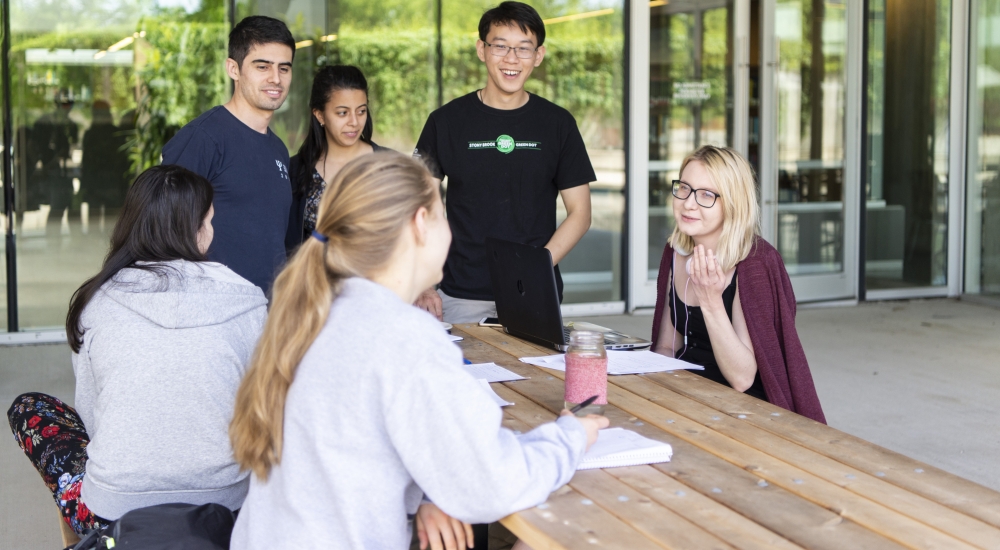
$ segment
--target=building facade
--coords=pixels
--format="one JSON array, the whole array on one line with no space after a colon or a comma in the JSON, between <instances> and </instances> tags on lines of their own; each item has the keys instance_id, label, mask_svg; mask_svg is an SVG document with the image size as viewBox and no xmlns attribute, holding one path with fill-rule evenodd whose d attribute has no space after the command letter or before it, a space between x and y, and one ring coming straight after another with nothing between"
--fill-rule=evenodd
<instances>
[{"instance_id":1,"label":"building facade","mask_svg":"<svg viewBox=\"0 0 1000 550\"><path fill-rule=\"evenodd\" d=\"M758 171L763 236L781 251L800 302L848 301L937 296L1000 296L1000 0L531 0L547 24L546 59L529 80L529 89L569 109L576 117L598 176L593 186L593 227L562 264L567 314L615 313L653 306L659 257L673 224L669 188L684 157L702 144L727 145L744 153ZM127 186L139 169L158 163L160 147L187 121L228 98L231 89L224 72L227 33L236 20L255 13L286 20L297 41L292 90L271 125L294 155L305 133L312 72L324 63L358 65L369 78L375 142L409 153L430 111L485 84L485 73L475 53L477 19L493 0L91 0L69 3L52 0L0 0L2 19L3 163L5 269L0 274L0 331L36 332L61 327L72 292L99 269Z\"/></svg>"}]
</instances>

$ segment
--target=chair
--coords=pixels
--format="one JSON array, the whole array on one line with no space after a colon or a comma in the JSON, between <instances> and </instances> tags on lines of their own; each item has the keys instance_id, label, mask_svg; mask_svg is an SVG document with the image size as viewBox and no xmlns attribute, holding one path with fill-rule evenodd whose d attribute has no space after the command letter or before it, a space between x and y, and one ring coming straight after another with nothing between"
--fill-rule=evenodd
<instances>
[{"instance_id":1,"label":"chair","mask_svg":"<svg viewBox=\"0 0 1000 550\"><path fill-rule=\"evenodd\" d=\"M64 548L74 545L80 541L79 537L65 520L60 513L59 520L60 530Z\"/></svg>"}]
</instances>

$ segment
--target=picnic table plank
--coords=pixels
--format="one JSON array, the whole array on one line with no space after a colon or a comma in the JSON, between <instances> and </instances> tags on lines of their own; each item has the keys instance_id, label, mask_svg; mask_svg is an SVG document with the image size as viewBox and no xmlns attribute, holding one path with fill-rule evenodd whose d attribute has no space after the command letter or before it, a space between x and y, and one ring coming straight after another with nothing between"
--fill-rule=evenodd
<instances>
[{"instance_id":1,"label":"picnic table plank","mask_svg":"<svg viewBox=\"0 0 1000 550\"><path fill-rule=\"evenodd\" d=\"M904 548L894 542L801 497L776 487L763 491L759 484L760 478L699 448L674 437L631 416L610 404L604 412L614 426L622 426L648 437L670 443L676 451L671 462L648 466L663 470L662 479L669 480L672 475L685 486L685 494L699 493L712 502L714 508L730 512L701 511L691 499L672 502L674 511L736 547L762 549L783 547L765 542L783 536L805 547L820 549L839 550L844 548L871 549ZM529 423L548 421L561 405L562 382L552 377L539 376L526 381L512 382L505 385L519 393L526 404L534 403L543 408L543 413L534 408L513 412ZM726 517L740 513L750 519L724 525L715 521L720 513ZM756 529L740 529L755 522L761 525ZM658 495L648 491L642 493L655 500Z\"/></svg>"},{"instance_id":2,"label":"picnic table plank","mask_svg":"<svg viewBox=\"0 0 1000 550\"><path fill-rule=\"evenodd\" d=\"M741 550L798 550L803 548L735 511L713 500L652 466L635 466L631 467L608 469L606 472L660 504L731 543ZM828 531L822 534L820 541L830 541L832 533ZM885 548L887 540L870 537L880 544L879 548ZM811 548L824 548L820 544ZM758 502L763 507L767 504Z\"/></svg>"},{"instance_id":3,"label":"picnic table plank","mask_svg":"<svg viewBox=\"0 0 1000 550\"><path fill-rule=\"evenodd\" d=\"M667 548L679 550L699 549L712 550L737 550L733 546L697 526L691 522L600 469L578 471L570 483L571 487L630 525L639 532Z\"/></svg>"},{"instance_id":4,"label":"picnic table plank","mask_svg":"<svg viewBox=\"0 0 1000 550\"><path fill-rule=\"evenodd\" d=\"M615 404L634 415L648 419L655 425L739 466L754 469L758 475L816 503L839 512L846 517L875 531L913 548L970 548L969 544L951 535L944 533L881 504L867 499L742 443L699 424L681 415L672 423L666 423L663 419L668 410L618 386L618 378L626 379L635 377L612 377L609 386L609 396ZM510 355L521 356L537 354L540 348L490 329L461 326L462 330ZM557 371L547 371L554 377L563 378L564 374Z\"/></svg>"},{"instance_id":5,"label":"picnic table plank","mask_svg":"<svg viewBox=\"0 0 1000 550\"><path fill-rule=\"evenodd\" d=\"M739 415L735 418L650 381L644 376L615 377L616 385L644 398L655 402L702 425L752 447L793 466L809 472L826 481L869 499L978 547L1000 550L1000 529L931 500L884 481L880 478L831 459L818 452L744 422L748 415ZM794 490L794 482L779 475L775 477L774 482Z\"/></svg>"},{"instance_id":6,"label":"picnic table plank","mask_svg":"<svg viewBox=\"0 0 1000 550\"><path fill-rule=\"evenodd\" d=\"M592 501L567 485L552 493L544 504L504 517L500 522L533 549L557 549L574 550L580 548L607 548L612 549L627 548L639 550L663 550L663 546L657 544L599 506L594 505Z\"/></svg>"},{"instance_id":7,"label":"picnic table plank","mask_svg":"<svg viewBox=\"0 0 1000 550\"><path fill-rule=\"evenodd\" d=\"M785 410L689 372L681 371L644 375L650 380L698 402L734 416L745 413L747 422L783 438L797 443L859 470L995 526L1000 528L1000 493L971 481L814 421L800 415L786 414Z\"/></svg>"}]
</instances>

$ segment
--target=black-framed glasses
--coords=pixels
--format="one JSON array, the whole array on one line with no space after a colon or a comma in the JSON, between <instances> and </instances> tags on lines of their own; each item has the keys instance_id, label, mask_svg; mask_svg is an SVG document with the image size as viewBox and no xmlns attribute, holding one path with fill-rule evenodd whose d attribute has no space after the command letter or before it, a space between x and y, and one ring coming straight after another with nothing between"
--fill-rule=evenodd
<instances>
[{"instance_id":1,"label":"black-framed glasses","mask_svg":"<svg viewBox=\"0 0 1000 550\"><path fill-rule=\"evenodd\" d=\"M697 204L705 208L709 208L713 207L719 197L718 193L705 189L697 189L693 188L688 184L680 180L672 180L672 195L678 199L685 200L694 192L695 194L695 200Z\"/></svg>"},{"instance_id":2,"label":"black-framed glasses","mask_svg":"<svg viewBox=\"0 0 1000 550\"><path fill-rule=\"evenodd\" d=\"M506 57L510 50L514 50L516 57L522 59L530 59L534 57L537 50L537 48L520 47L515 47L499 44L489 44L484 41L484 43L489 49L492 55L499 57Z\"/></svg>"}]
</instances>

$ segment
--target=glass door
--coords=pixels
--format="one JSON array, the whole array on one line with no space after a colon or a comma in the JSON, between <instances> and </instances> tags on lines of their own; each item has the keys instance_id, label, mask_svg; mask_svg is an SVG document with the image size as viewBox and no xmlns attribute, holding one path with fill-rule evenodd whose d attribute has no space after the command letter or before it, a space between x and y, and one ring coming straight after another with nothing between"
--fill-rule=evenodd
<instances>
[{"instance_id":1,"label":"glass door","mask_svg":"<svg viewBox=\"0 0 1000 550\"><path fill-rule=\"evenodd\" d=\"M799 302L856 297L856 253L860 156L857 146L847 146L846 136L857 136L860 117L860 29L856 22L861 2L853 0L763 0L761 16L762 75L760 168L759 176L763 206L762 229L765 238L781 252Z\"/></svg>"},{"instance_id":2,"label":"glass door","mask_svg":"<svg viewBox=\"0 0 1000 550\"><path fill-rule=\"evenodd\" d=\"M648 30L648 44L633 42L633 47L649 49L648 65L633 69L633 86L646 86L647 98L632 96L633 105L647 110L648 120L638 121L641 112L632 117L634 126L649 124L644 136L638 128L633 128L633 155L639 154L646 158L633 159L632 163L637 179L645 174L638 166L644 163L648 166L648 180L632 184L633 223L631 236L633 265L631 304L632 308L652 305L655 301L655 285L661 256L674 224L671 205L670 181L678 177L682 159L702 145L735 146L745 124L733 114L742 104L733 101L735 97L744 98L745 94L736 94L737 88L744 89L737 78L736 29L741 27L736 6L746 0L655 0L648 3L649 19L641 22ZM649 79L643 82L640 75L647 70Z\"/></svg>"}]
</instances>

